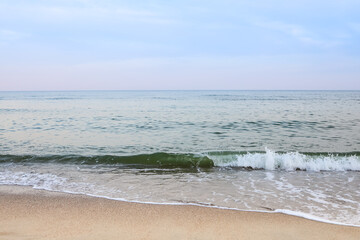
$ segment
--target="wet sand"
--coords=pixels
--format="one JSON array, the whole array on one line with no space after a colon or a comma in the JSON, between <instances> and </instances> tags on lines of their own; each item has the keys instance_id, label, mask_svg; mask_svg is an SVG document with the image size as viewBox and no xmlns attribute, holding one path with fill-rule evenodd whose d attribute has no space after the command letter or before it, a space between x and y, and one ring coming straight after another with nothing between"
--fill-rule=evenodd
<instances>
[{"instance_id":1,"label":"wet sand","mask_svg":"<svg viewBox=\"0 0 360 240\"><path fill-rule=\"evenodd\" d=\"M192 206L159 205L131 203L87 196L36 190L29 187L11 186L0 186L0 240L47 239L74 239L78 240L101 239L152 239L156 240L167 239L202 239L206 240L217 239L274 239L278 240L285 239L339 239L356 240L360 239L360 228L323 223L278 213L266 213L248 212Z\"/></svg>"}]
</instances>

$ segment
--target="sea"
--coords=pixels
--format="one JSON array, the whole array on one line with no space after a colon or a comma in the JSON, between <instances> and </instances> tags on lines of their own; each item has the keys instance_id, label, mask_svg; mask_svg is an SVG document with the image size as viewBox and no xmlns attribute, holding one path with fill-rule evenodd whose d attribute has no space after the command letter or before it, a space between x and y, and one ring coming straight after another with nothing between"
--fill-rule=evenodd
<instances>
[{"instance_id":1,"label":"sea","mask_svg":"<svg viewBox=\"0 0 360 240\"><path fill-rule=\"evenodd\" d=\"M279 212L337 224L360 226L360 91L54 91L50 92L0 92L0 185L18 185L53 191L88 195L124 201L157 204L192 205L248 211Z\"/></svg>"}]
</instances>

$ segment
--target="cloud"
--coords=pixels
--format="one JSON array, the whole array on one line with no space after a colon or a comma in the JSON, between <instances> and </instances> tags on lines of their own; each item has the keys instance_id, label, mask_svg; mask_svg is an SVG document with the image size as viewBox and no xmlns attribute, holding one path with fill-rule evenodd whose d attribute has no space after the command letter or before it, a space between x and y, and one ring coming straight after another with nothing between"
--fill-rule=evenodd
<instances>
[{"instance_id":1,"label":"cloud","mask_svg":"<svg viewBox=\"0 0 360 240\"><path fill-rule=\"evenodd\" d=\"M360 23L353 23L355 22L349 24L349 25L351 29L359 33L360 33Z\"/></svg>"},{"instance_id":2,"label":"cloud","mask_svg":"<svg viewBox=\"0 0 360 240\"><path fill-rule=\"evenodd\" d=\"M313 45L321 47L326 47L324 48L333 47L342 44L340 41L327 40L319 39L320 38L313 36L316 34L314 34L310 31L299 25L286 23L277 21L257 21L253 22L253 24L259 27L265 28L271 30L282 32L292 37L305 44Z\"/></svg>"},{"instance_id":3,"label":"cloud","mask_svg":"<svg viewBox=\"0 0 360 240\"><path fill-rule=\"evenodd\" d=\"M18 32L12 30L4 29L0 29L0 40L7 41L17 40L22 38L28 36L28 34L26 34Z\"/></svg>"},{"instance_id":4,"label":"cloud","mask_svg":"<svg viewBox=\"0 0 360 240\"><path fill-rule=\"evenodd\" d=\"M0 10L0 15L4 15L0 19L6 16L12 18L13 14L15 13L23 19L27 19L31 21L58 23L73 23L78 21L95 22L101 21L104 22L117 22L121 21L128 22L138 22L152 24L170 24L176 22L164 12L152 9L146 9L139 7L133 7L118 5L120 4L102 2L86 1L75 1L72 3L68 1L62 1L55 4L49 4L45 2L18 5L14 4L2 4Z\"/></svg>"},{"instance_id":5,"label":"cloud","mask_svg":"<svg viewBox=\"0 0 360 240\"><path fill-rule=\"evenodd\" d=\"M80 7L58 6L42 6L41 8L37 7L32 10L44 15L48 15L56 17L82 17L86 16L93 17L104 17L108 16L129 17L138 17L142 18L146 17L150 18L159 16L158 14L152 11L138 10L126 8L116 7L112 8L106 7L92 7L88 6Z\"/></svg>"}]
</instances>

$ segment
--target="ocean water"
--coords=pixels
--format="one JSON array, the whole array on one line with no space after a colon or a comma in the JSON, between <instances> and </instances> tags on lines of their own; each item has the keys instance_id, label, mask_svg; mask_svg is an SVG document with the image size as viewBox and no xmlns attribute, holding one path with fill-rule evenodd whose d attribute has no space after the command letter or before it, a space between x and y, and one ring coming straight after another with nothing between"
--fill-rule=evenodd
<instances>
[{"instance_id":1,"label":"ocean water","mask_svg":"<svg viewBox=\"0 0 360 240\"><path fill-rule=\"evenodd\" d=\"M25 185L40 189L83 194L128 201L167 204L188 204L244 210L282 212L341 224L360 225L360 91L82 91L78 92L0 92L0 184Z\"/></svg>"}]
</instances>

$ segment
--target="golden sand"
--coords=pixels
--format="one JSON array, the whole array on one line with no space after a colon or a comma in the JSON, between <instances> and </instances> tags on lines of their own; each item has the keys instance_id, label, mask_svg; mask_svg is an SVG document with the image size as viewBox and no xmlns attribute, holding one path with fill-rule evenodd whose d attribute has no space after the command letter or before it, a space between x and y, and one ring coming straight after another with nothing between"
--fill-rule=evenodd
<instances>
[{"instance_id":1,"label":"golden sand","mask_svg":"<svg viewBox=\"0 0 360 240\"><path fill-rule=\"evenodd\" d=\"M101 240L110 239L152 239L156 240L185 239L209 240L214 239L274 239L278 240L285 239L333 239L360 240L360 228L343 226L318 222L297 217L276 213L265 213L247 212L192 206L156 205L124 202L86 196L35 190L29 187L9 186L0 186L0 239L5 240L35 239L39 240L64 239L85 240L97 239Z\"/></svg>"}]
</instances>

